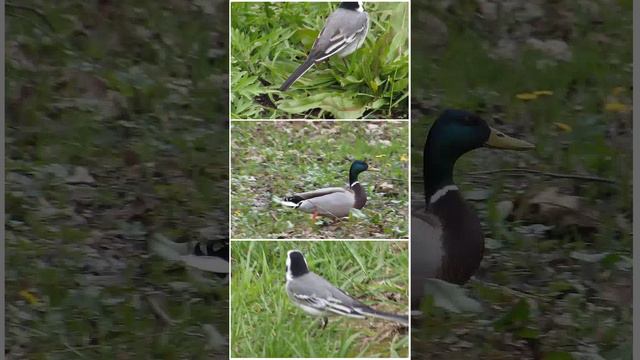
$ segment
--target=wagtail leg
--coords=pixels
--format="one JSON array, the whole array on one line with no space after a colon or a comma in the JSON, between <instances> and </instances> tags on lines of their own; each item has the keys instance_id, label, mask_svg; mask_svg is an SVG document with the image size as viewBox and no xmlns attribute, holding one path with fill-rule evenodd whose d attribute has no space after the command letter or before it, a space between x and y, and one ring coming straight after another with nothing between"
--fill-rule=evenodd
<instances>
[{"instance_id":1,"label":"wagtail leg","mask_svg":"<svg viewBox=\"0 0 640 360\"><path fill-rule=\"evenodd\" d=\"M328 323L328 317L323 317L321 321L321 330L324 330L326 327Z\"/></svg>"}]
</instances>

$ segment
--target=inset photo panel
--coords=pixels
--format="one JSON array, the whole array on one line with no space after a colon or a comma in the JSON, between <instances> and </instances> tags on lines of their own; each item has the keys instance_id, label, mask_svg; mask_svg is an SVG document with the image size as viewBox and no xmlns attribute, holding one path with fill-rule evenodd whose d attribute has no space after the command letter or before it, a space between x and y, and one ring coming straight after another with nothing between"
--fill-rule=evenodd
<instances>
[{"instance_id":1,"label":"inset photo panel","mask_svg":"<svg viewBox=\"0 0 640 360\"><path fill-rule=\"evenodd\" d=\"M409 354L409 318L408 241L232 241L231 315L231 358L375 358L407 358Z\"/></svg>"},{"instance_id":2,"label":"inset photo panel","mask_svg":"<svg viewBox=\"0 0 640 360\"><path fill-rule=\"evenodd\" d=\"M234 121L231 125L231 238L237 239L408 239L408 164L408 123L404 121Z\"/></svg>"},{"instance_id":3,"label":"inset photo panel","mask_svg":"<svg viewBox=\"0 0 640 360\"><path fill-rule=\"evenodd\" d=\"M409 1L381 2L316 2L232 2L230 6L231 20L230 94L232 119L409 119Z\"/></svg>"}]
</instances>

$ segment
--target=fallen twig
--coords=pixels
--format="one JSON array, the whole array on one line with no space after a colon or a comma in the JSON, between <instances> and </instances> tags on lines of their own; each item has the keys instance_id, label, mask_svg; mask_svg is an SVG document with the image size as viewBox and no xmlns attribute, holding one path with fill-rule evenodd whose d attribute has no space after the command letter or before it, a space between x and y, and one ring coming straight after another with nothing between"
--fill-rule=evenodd
<instances>
[{"instance_id":1,"label":"fallen twig","mask_svg":"<svg viewBox=\"0 0 640 360\"><path fill-rule=\"evenodd\" d=\"M505 286L476 279L474 281L482 285L492 288L504 291L513 295L517 297L525 297L530 299L541 300L545 300L544 297L520 290L516 290Z\"/></svg>"},{"instance_id":2,"label":"fallen twig","mask_svg":"<svg viewBox=\"0 0 640 360\"><path fill-rule=\"evenodd\" d=\"M467 173L467 175L475 176L480 175L486 175L498 173L525 173L534 174L556 178L563 178L580 180L600 182L615 184L616 181L608 178L604 178L595 176L584 175L570 174L566 174L547 172L530 169L516 168L508 168L506 169L499 169L493 170L479 171Z\"/></svg>"},{"instance_id":3,"label":"fallen twig","mask_svg":"<svg viewBox=\"0 0 640 360\"><path fill-rule=\"evenodd\" d=\"M82 353L68 343L66 336L61 335L60 337L62 341L62 344L66 347L68 351L72 352L82 359L86 358L83 353Z\"/></svg>"},{"instance_id":4,"label":"fallen twig","mask_svg":"<svg viewBox=\"0 0 640 360\"><path fill-rule=\"evenodd\" d=\"M557 178L563 178L607 183L612 184L618 183L615 180L607 178L587 175L569 174L565 174L541 171L529 169L511 168L506 169L501 169L481 171L471 172L465 174L467 175L481 177L492 174L501 173L515 173L510 175L520 176L524 174L533 174ZM424 183L424 180L420 177L411 177L411 183Z\"/></svg>"},{"instance_id":5,"label":"fallen twig","mask_svg":"<svg viewBox=\"0 0 640 360\"><path fill-rule=\"evenodd\" d=\"M178 322L174 320L167 314L154 296L147 296L148 301L151 306L152 311L162 320L167 324L169 325L173 325L177 323Z\"/></svg>"},{"instance_id":6,"label":"fallen twig","mask_svg":"<svg viewBox=\"0 0 640 360\"><path fill-rule=\"evenodd\" d=\"M63 349L59 349L51 350L48 352L53 353L59 353L74 352L75 354L80 356L84 358L83 354L78 354L79 351L84 350L88 350L97 349L101 347L101 345L88 345L80 347L71 347L68 343L64 342L63 345L66 347Z\"/></svg>"}]
</instances>

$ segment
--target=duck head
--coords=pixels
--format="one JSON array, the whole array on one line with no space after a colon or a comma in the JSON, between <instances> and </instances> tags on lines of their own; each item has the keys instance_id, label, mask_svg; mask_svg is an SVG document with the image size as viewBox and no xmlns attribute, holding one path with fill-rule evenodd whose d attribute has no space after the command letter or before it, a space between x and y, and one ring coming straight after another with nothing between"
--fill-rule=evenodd
<instances>
[{"instance_id":1,"label":"duck head","mask_svg":"<svg viewBox=\"0 0 640 360\"><path fill-rule=\"evenodd\" d=\"M359 160L355 160L351 165L349 173L349 185L351 186L356 182L357 182L359 174L363 172L368 170L369 168L368 164L366 162Z\"/></svg>"},{"instance_id":2,"label":"duck head","mask_svg":"<svg viewBox=\"0 0 640 360\"><path fill-rule=\"evenodd\" d=\"M462 110L446 110L438 118L430 129L424 149L424 164L425 194L427 201L438 190L453 184L453 168L458 158L469 151L483 147L488 147L501 149L524 150L535 148L532 144L509 136L489 126L483 119L476 115Z\"/></svg>"},{"instance_id":3,"label":"duck head","mask_svg":"<svg viewBox=\"0 0 640 360\"><path fill-rule=\"evenodd\" d=\"M374 168L370 168L366 162L359 160L357 160L352 163L349 173L349 187L353 192L355 196L355 202L353 207L357 209L362 209L366 204L367 200L367 196L364 188L358 181L358 175L363 172L369 170L374 171L378 170Z\"/></svg>"}]
</instances>

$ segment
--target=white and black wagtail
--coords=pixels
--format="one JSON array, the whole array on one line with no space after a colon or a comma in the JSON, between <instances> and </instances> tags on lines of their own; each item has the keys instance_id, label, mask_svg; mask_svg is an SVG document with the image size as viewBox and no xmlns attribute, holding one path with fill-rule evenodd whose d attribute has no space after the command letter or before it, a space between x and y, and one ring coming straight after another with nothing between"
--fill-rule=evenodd
<instances>
[{"instance_id":1,"label":"white and black wagtail","mask_svg":"<svg viewBox=\"0 0 640 360\"><path fill-rule=\"evenodd\" d=\"M369 18L363 7L362 1L355 2L341 2L338 8L328 17L325 25L316 40L305 62L296 69L283 84L280 88L281 91L285 91L299 78L315 64L324 60L336 54L341 57L345 57L355 51L363 44L369 29Z\"/></svg>"},{"instance_id":2,"label":"white and black wagtail","mask_svg":"<svg viewBox=\"0 0 640 360\"><path fill-rule=\"evenodd\" d=\"M304 256L299 250L292 250L287 253L286 268L286 292L293 303L311 315L322 317L322 329L328 324L328 315L341 315L349 317L363 319L369 317L373 317L396 322L408 327L408 316L397 315L376 310L353 298L333 285L322 277L310 271Z\"/></svg>"}]
</instances>

